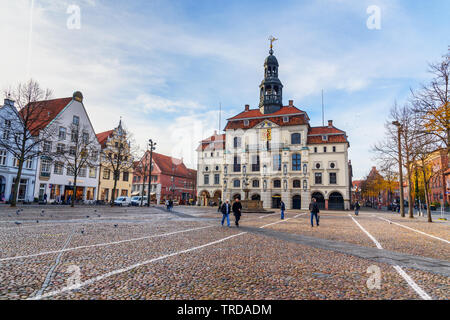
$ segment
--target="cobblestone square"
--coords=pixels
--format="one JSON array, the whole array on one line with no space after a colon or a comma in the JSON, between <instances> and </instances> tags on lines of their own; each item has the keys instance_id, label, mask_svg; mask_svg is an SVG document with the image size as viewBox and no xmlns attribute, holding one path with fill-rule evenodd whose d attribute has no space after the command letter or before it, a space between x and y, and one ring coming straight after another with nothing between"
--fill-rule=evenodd
<instances>
[{"instance_id":1,"label":"cobblestone square","mask_svg":"<svg viewBox=\"0 0 450 320\"><path fill-rule=\"evenodd\" d=\"M141 207L117 208L106 207L23 206L21 211L4 206L0 208L0 299L216 299L450 299L450 235L448 222L428 223L420 218L412 220L389 213L362 211L358 217L346 211L326 211L321 214L319 227L311 228L308 212L288 210L286 220L280 220L279 214L244 214L239 228L219 225L222 215L214 208L175 206L173 212L168 212L162 207Z\"/></svg>"}]
</instances>

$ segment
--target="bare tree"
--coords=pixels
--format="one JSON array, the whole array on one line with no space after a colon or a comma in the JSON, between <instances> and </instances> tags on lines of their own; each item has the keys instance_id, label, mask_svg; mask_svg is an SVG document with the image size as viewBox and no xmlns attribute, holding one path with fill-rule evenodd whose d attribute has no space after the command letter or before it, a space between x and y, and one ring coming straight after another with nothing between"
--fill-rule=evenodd
<instances>
[{"instance_id":1,"label":"bare tree","mask_svg":"<svg viewBox=\"0 0 450 320\"><path fill-rule=\"evenodd\" d=\"M112 207L114 203L117 186L117 182L119 179L121 173L128 175L133 167L133 162L136 151L133 147L135 145L132 141L132 134L123 128L120 122L118 127L113 132L111 137L107 139L101 151L101 166L109 170L113 173L113 179L114 183L112 192L111 203Z\"/></svg>"},{"instance_id":2,"label":"bare tree","mask_svg":"<svg viewBox=\"0 0 450 320\"><path fill-rule=\"evenodd\" d=\"M52 93L50 89L42 89L37 81L32 79L27 82L18 84L16 88L5 90L5 96L9 99L13 99L12 112L4 116L0 120L3 125L3 133L0 137L0 147L13 155L16 159L18 168L13 189L11 201L11 208L16 206L17 197L20 180L25 162L33 159L42 154L41 145L55 134L55 126L48 126L49 111L46 107L45 101L52 97Z\"/></svg>"},{"instance_id":3,"label":"bare tree","mask_svg":"<svg viewBox=\"0 0 450 320\"><path fill-rule=\"evenodd\" d=\"M419 90L412 91L412 101L414 106L414 110L421 118L423 127L422 131L438 139L447 150L448 160L447 168L450 166L450 106L449 102L450 98L449 78L450 74L450 46L449 51L443 57L442 61L429 64L429 71L433 76L432 80L427 84L423 85Z\"/></svg>"},{"instance_id":4,"label":"bare tree","mask_svg":"<svg viewBox=\"0 0 450 320\"><path fill-rule=\"evenodd\" d=\"M67 149L64 144L57 144L56 152L53 153L53 159L56 170L61 170L65 167L67 169L68 175L72 175L74 178L73 188L74 186L74 193L71 199L71 207L74 207L76 198L77 184L78 177L86 177L88 170L97 170L99 154L99 148L98 141L95 135L89 135L90 130L88 126L84 126L81 129L79 125L71 123L70 127L71 135L70 143Z\"/></svg>"},{"instance_id":5,"label":"bare tree","mask_svg":"<svg viewBox=\"0 0 450 320\"><path fill-rule=\"evenodd\" d=\"M412 191L413 187L412 178L412 165L415 160L414 146L416 135L416 127L417 122L415 114L413 113L410 105L406 104L402 106L399 106L395 103L390 111L390 120L386 122L385 127L386 129L385 138L381 141L377 143L372 147L372 151L376 154L378 159L384 162L394 161L398 163L399 154L398 151L398 136L397 132L398 128L392 124L392 120L398 121L401 126L401 133L400 137L401 141L401 151L404 160L402 164L407 172L408 190L408 205L409 217L413 219L413 202ZM402 188L403 184L398 186Z\"/></svg>"}]
</instances>

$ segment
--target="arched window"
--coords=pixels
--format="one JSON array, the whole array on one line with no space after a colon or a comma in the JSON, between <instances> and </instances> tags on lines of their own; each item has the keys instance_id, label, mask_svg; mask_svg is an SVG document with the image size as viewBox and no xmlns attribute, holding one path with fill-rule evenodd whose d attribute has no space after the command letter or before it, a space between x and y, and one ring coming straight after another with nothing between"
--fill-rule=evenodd
<instances>
[{"instance_id":1,"label":"arched window","mask_svg":"<svg viewBox=\"0 0 450 320\"><path fill-rule=\"evenodd\" d=\"M241 138L239 137L234 137L233 142L233 144L234 148L238 148L241 147Z\"/></svg>"},{"instance_id":2,"label":"arched window","mask_svg":"<svg viewBox=\"0 0 450 320\"><path fill-rule=\"evenodd\" d=\"M233 181L233 187L238 188L240 187L240 180L237 179Z\"/></svg>"},{"instance_id":3,"label":"arched window","mask_svg":"<svg viewBox=\"0 0 450 320\"><path fill-rule=\"evenodd\" d=\"M281 180L278 179L273 181L274 187L275 188L281 188Z\"/></svg>"},{"instance_id":4,"label":"arched window","mask_svg":"<svg viewBox=\"0 0 450 320\"><path fill-rule=\"evenodd\" d=\"M292 157L292 170L295 171L300 171L301 169L301 158L300 154L293 154Z\"/></svg>"},{"instance_id":5,"label":"arched window","mask_svg":"<svg viewBox=\"0 0 450 320\"><path fill-rule=\"evenodd\" d=\"M293 188L301 188L301 181L299 180L294 180L293 183Z\"/></svg>"},{"instance_id":6,"label":"arched window","mask_svg":"<svg viewBox=\"0 0 450 320\"><path fill-rule=\"evenodd\" d=\"M300 144L301 142L301 137L300 133L294 133L292 134L291 135L291 144Z\"/></svg>"}]
</instances>

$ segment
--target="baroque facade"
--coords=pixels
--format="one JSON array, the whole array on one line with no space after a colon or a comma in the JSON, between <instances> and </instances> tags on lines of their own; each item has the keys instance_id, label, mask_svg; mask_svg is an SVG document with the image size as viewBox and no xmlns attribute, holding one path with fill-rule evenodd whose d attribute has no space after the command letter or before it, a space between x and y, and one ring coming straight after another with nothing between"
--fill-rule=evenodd
<instances>
[{"instance_id":1,"label":"baroque facade","mask_svg":"<svg viewBox=\"0 0 450 320\"><path fill-rule=\"evenodd\" d=\"M264 78L259 86L260 96L258 108L252 109L247 104L242 112L229 119L225 128L223 156L214 157L221 151L220 144L214 143L212 138L222 136L216 134L202 142L198 148L198 191L199 205L212 204L210 200L215 198L214 190L220 190L222 199L246 198L256 200L262 200L264 208L279 208L281 200L291 209L307 209L312 197L316 198L320 207L328 209L350 210L351 176L348 155L349 143L345 132L335 127L332 120L328 120L328 125L315 127L310 125L307 113L295 106L292 99L287 106L283 106L282 99L283 86L278 77L278 62L271 48L264 64ZM214 174L214 180L206 176Z\"/></svg>"}]
</instances>

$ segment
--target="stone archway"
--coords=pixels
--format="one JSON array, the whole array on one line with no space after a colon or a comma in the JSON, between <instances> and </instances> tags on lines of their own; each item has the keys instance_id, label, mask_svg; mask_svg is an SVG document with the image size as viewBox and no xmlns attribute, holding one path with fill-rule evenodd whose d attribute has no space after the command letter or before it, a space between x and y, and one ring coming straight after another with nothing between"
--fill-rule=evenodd
<instances>
[{"instance_id":1,"label":"stone archway","mask_svg":"<svg viewBox=\"0 0 450 320\"><path fill-rule=\"evenodd\" d=\"M333 210L344 210L344 200L342 195L338 192L334 192L330 194L328 202L328 209Z\"/></svg>"},{"instance_id":2,"label":"stone archway","mask_svg":"<svg viewBox=\"0 0 450 320\"><path fill-rule=\"evenodd\" d=\"M233 195L233 200L237 199L236 198L240 200L241 200L241 194L239 193L237 193Z\"/></svg>"},{"instance_id":3,"label":"stone archway","mask_svg":"<svg viewBox=\"0 0 450 320\"><path fill-rule=\"evenodd\" d=\"M211 197L208 191L207 190L203 190L200 194L200 204L203 206L207 206L209 201Z\"/></svg>"},{"instance_id":4,"label":"stone archway","mask_svg":"<svg viewBox=\"0 0 450 320\"><path fill-rule=\"evenodd\" d=\"M219 202L222 201L223 201L222 198L222 192L220 190L216 190L213 195L212 201L214 202L214 205L219 205Z\"/></svg>"},{"instance_id":5,"label":"stone archway","mask_svg":"<svg viewBox=\"0 0 450 320\"><path fill-rule=\"evenodd\" d=\"M325 209L325 199L322 193L320 192L314 192L313 194L312 192L311 198L315 198L319 207L319 209Z\"/></svg>"},{"instance_id":6,"label":"stone archway","mask_svg":"<svg viewBox=\"0 0 450 320\"><path fill-rule=\"evenodd\" d=\"M261 196L258 194L254 194L251 196L251 200L259 200L260 201L261 200Z\"/></svg>"},{"instance_id":7,"label":"stone archway","mask_svg":"<svg viewBox=\"0 0 450 320\"><path fill-rule=\"evenodd\" d=\"M276 209L281 207L281 196L280 194L276 194L272 196L272 208Z\"/></svg>"}]
</instances>

